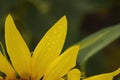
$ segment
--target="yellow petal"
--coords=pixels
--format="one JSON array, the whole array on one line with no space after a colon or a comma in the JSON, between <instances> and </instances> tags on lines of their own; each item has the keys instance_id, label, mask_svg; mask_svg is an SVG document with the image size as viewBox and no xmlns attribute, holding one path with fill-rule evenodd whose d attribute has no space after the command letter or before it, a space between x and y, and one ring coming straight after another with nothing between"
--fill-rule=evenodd
<instances>
[{"instance_id":1,"label":"yellow petal","mask_svg":"<svg viewBox=\"0 0 120 80\"><path fill-rule=\"evenodd\" d=\"M119 69L115 71L110 73L106 73L94 76L90 77L89 77L83 80L113 80L113 77L119 74L120 72L120 67Z\"/></svg>"},{"instance_id":2,"label":"yellow petal","mask_svg":"<svg viewBox=\"0 0 120 80\"><path fill-rule=\"evenodd\" d=\"M4 78L0 76L0 80L4 80Z\"/></svg>"},{"instance_id":3,"label":"yellow petal","mask_svg":"<svg viewBox=\"0 0 120 80\"><path fill-rule=\"evenodd\" d=\"M54 25L53 26L45 35L42 39L38 44L34 51L32 58L33 64L33 69L34 69L32 73L34 73L31 75L35 78L33 79L37 78L41 78L45 72L46 67L48 66L50 62L54 60L60 53L63 47L67 31L67 23L65 15L64 17L63 17Z\"/></svg>"},{"instance_id":4,"label":"yellow petal","mask_svg":"<svg viewBox=\"0 0 120 80\"><path fill-rule=\"evenodd\" d=\"M12 63L14 67L18 74L22 77L24 76L25 77L29 77L26 75L30 74L30 60L31 58L29 50L27 46L19 32L16 28L16 27L12 18L10 15L8 15L5 22L5 35L6 47Z\"/></svg>"},{"instance_id":5,"label":"yellow petal","mask_svg":"<svg viewBox=\"0 0 120 80\"><path fill-rule=\"evenodd\" d=\"M7 78L10 79L14 79L16 75L15 76L16 73L15 72L8 61L7 60L2 54L0 51L0 71L6 74ZM1 79L0 78L0 80L1 80Z\"/></svg>"},{"instance_id":6,"label":"yellow petal","mask_svg":"<svg viewBox=\"0 0 120 80\"><path fill-rule=\"evenodd\" d=\"M68 75L68 80L80 80L81 73L80 72L78 69L73 69L69 71L67 75Z\"/></svg>"},{"instance_id":7,"label":"yellow petal","mask_svg":"<svg viewBox=\"0 0 120 80\"><path fill-rule=\"evenodd\" d=\"M60 80L66 80L63 78L59 78L61 79L57 79Z\"/></svg>"},{"instance_id":8,"label":"yellow petal","mask_svg":"<svg viewBox=\"0 0 120 80\"><path fill-rule=\"evenodd\" d=\"M64 53L57 58L49 65L45 75L43 79L44 80L55 80L59 79L65 75L68 71L76 65L76 62L77 54L79 50L79 46L77 45L78 46L74 46L65 51Z\"/></svg>"}]
</instances>

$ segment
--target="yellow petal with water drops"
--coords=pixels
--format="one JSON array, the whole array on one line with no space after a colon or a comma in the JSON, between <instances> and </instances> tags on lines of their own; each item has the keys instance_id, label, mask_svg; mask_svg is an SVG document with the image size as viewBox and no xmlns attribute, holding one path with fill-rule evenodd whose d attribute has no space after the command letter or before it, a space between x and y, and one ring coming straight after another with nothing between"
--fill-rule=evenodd
<instances>
[{"instance_id":1,"label":"yellow petal with water drops","mask_svg":"<svg viewBox=\"0 0 120 80\"><path fill-rule=\"evenodd\" d=\"M17 29L11 16L12 15L8 15L5 22L5 38L7 51L10 57L10 59L16 71L20 76L25 78L29 76L27 75L30 74L30 62L31 56L28 48L22 37Z\"/></svg>"},{"instance_id":2,"label":"yellow petal with water drops","mask_svg":"<svg viewBox=\"0 0 120 80\"><path fill-rule=\"evenodd\" d=\"M71 47L68 49L62 54L51 63L48 67L44 77L43 80L55 80L59 79L65 75L68 71L76 65L77 54L79 50L79 45L78 45Z\"/></svg>"},{"instance_id":3,"label":"yellow petal with water drops","mask_svg":"<svg viewBox=\"0 0 120 80\"><path fill-rule=\"evenodd\" d=\"M120 74L120 68L115 71L110 73L106 73L94 76L90 77L89 77L83 80L113 80L113 76L114 77L119 74Z\"/></svg>"},{"instance_id":4,"label":"yellow petal with water drops","mask_svg":"<svg viewBox=\"0 0 120 80\"><path fill-rule=\"evenodd\" d=\"M42 39L38 44L33 53L32 59L33 63L33 69L34 69L32 73L34 73L31 75L35 78L41 78L43 75L46 69L46 68L51 61L53 60L60 54L64 44L66 36L67 30L67 23L65 15L64 17L62 17L59 21L54 24L52 28L51 27L47 33L46 33Z\"/></svg>"},{"instance_id":5,"label":"yellow petal with water drops","mask_svg":"<svg viewBox=\"0 0 120 80\"><path fill-rule=\"evenodd\" d=\"M67 75L68 75L67 79L68 78L67 80L80 80L81 73L80 72L78 69L73 69L69 71Z\"/></svg>"},{"instance_id":6,"label":"yellow petal with water drops","mask_svg":"<svg viewBox=\"0 0 120 80\"><path fill-rule=\"evenodd\" d=\"M5 57L5 55L4 57L0 51L0 71L6 74L7 78L10 79L14 79L16 75L15 71L14 70L10 64ZM1 79L0 78L0 80L1 80Z\"/></svg>"}]
</instances>

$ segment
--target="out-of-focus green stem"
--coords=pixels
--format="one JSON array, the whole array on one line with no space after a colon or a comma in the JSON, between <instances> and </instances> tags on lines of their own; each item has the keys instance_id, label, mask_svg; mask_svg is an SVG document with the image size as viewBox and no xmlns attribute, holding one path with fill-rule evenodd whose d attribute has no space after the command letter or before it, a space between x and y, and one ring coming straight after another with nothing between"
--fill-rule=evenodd
<instances>
[{"instance_id":1,"label":"out-of-focus green stem","mask_svg":"<svg viewBox=\"0 0 120 80\"><path fill-rule=\"evenodd\" d=\"M86 62L82 64L81 64L80 68L81 72L81 77L82 79L86 78Z\"/></svg>"}]
</instances>

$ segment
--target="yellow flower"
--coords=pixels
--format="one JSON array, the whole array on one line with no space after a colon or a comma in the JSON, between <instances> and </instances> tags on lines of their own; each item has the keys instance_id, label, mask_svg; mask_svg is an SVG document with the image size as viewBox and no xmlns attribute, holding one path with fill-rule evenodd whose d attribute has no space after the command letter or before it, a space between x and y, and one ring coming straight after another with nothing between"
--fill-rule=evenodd
<instances>
[{"instance_id":1,"label":"yellow flower","mask_svg":"<svg viewBox=\"0 0 120 80\"><path fill-rule=\"evenodd\" d=\"M79 45L72 46L60 55L61 51L63 47L66 36L67 28L67 23L66 18L65 16L60 19L57 23L53 25L53 27L49 30L38 44L33 52L33 55L31 55L30 51L27 46L19 32L16 28L16 27L12 18L10 15L8 15L5 22L5 37L6 47L8 54L10 58L10 63L7 59L0 51L0 71L6 74L6 76L4 79L1 75L0 78L0 80L65 80L64 76L67 75L67 80L79 80L81 79L80 74L81 76L81 72L77 69L72 69L76 64L77 52L78 54L79 49ZM113 77L120 73L120 69L119 69L115 71L114 72L102 74L90 77L81 80L112 80Z\"/></svg>"},{"instance_id":2,"label":"yellow flower","mask_svg":"<svg viewBox=\"0 0 120 80\"><path fill-rule=\"evenodd\" d=\"M32 57L30 51L27 46L22 37L17 29L11 16L12 15L8 15L5 22L5 38L6 48L11 62L8 61L5 56L0 51L0 71L6 74L5 80L41 80L39 79L46 80L58 80L63 79L64 75L66 75L69 70L73 68L76 64L77 52L78 54L79 49L79 45L72 46L60 55L62 49L65 41L67 30L67 24L66 17L64 16L57 22L53 25L53 27L49 30L38 44L34 50ZM4 78L0 77L0 80Z\"/></svg>"}]
</instances>

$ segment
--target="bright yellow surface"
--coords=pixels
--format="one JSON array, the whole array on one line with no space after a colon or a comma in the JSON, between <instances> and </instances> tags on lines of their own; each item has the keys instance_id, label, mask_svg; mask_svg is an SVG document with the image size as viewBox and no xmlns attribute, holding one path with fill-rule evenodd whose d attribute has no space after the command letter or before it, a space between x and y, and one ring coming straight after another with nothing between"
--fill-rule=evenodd
<instances>
[{"instance_id":1,"label":"bright yellow surface","mask_svg":"<svg viewBox=\"0 0 120 80\"><path fill-rule=\"evenodd\" d=\"M79 70L77 69L73 69L69 71L67 75L68 75L68 80L80 80L80 76L81 74Z\"/></svg>"},{"instance_id":2,"label":"bright yellow surface","mask_svg":"<svg viewBox=\"0 0 120 80\"><path fill-rule=\"evenodd\" d=\"M12 63L17 73L22 77L28 77L28 76L30 73L31 66L30 63L31 62L30 59L31 59L30 52L27 46L22 37L16 28L16 27L12 18L10 15L8 15L5 22L5 39L7 51L10 57Z\"/></svg>"},{"instance_id":3,"label":"bright yellow surface","mask_svg":"<svg viewBox=\"0 0 120 80\"><path fill-rule=\"evenodd\" d=\"M7 77L11 79L13 79L14 78L16 73L15 72L11 66L10 64L5 57L5 55L4 57L0 51L0 71L4 72L5 74L6 72Z\"/></svg>"},{"instance_id":4,"label":"bright yellow surface","mask_svg":"<svg viewBox=\"0 0 120 80\"><path fill-rule=\"evenodd\" d=\"M62 54L57 58L49 65L44 77L43 80L56 80L60 78L65 75L68 71L76 65L76 62L77 54L79 50L79 45L71 47L68 49Z\"/></svg>"},{"instance_id":5,"label":"bright yellow surface","mask_svg":"<svg viewBox=\"0 0 120 80\"><path fill-rule=\"evenodd\" d=\"M51 29L49 29L47 33L46 33L42 39L38 44L33 53L32 59L33 63L33 68L34 70L32 72L33 77L37 78L35 77L38 77L39 78L43 76L45 72L47 66L57 57L58 57L61 52L62 49L65 41L67 30L67 24L66 17L64 16L57 22L55 22L57 23L53 25Z\"/></svg>"}]
</instances>

